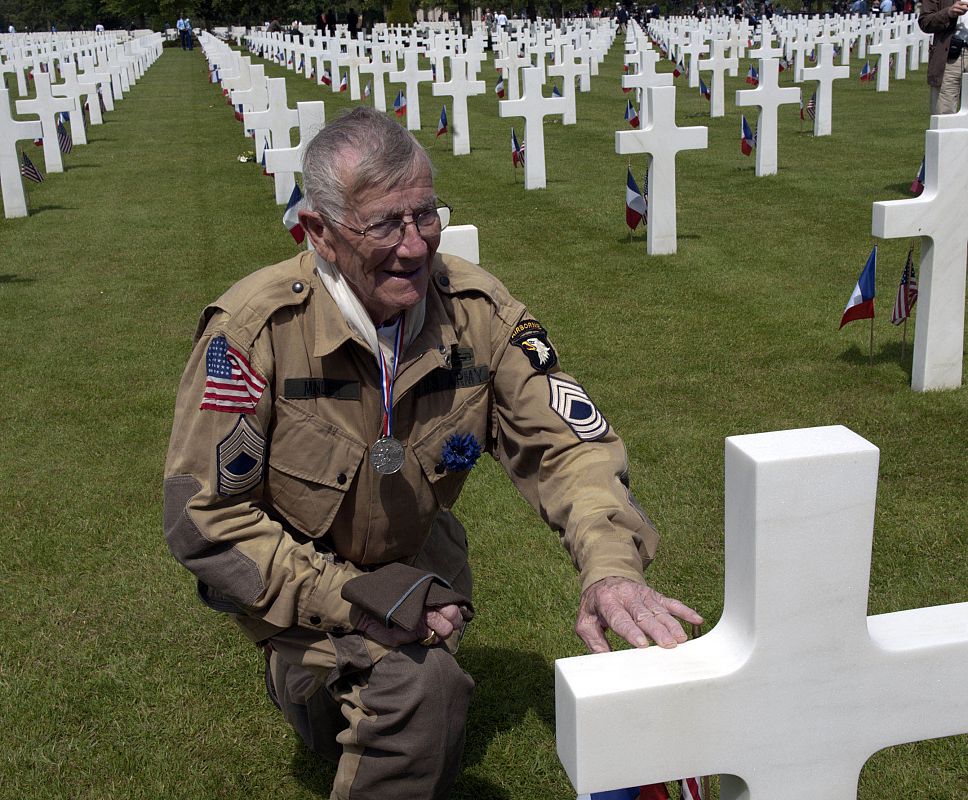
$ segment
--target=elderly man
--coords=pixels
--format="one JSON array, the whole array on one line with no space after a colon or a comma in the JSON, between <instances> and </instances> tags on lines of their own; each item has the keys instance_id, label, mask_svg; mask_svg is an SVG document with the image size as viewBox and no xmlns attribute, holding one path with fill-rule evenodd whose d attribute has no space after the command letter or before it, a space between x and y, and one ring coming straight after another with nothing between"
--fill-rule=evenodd
<instances>
[{"instance_id":1,"label":"elderly man","mask_svg":"<svg viewBox=\"0 0 968 800\"><path fill-rule=\"evenodd\" d=\"M164 528L172 554L197 576L201 598L230 615L267 654L267 688L289 721L312 750L338 761L333 798L446 798L456 778L472 681L452 657L472 610L466 534L450 510L481 451L497 458L522 494L561 537L582 577L576 632L593 652L606 651L608 628L635 646L673 647L687 638L675 617L699 624L696 612L646 586L642 572L655 553L657 533L630 492L624 445L580 385L562 370L547 332L493 276L465 261L436 254L450 211L435 194L429 158L409 132L373 109L358 108L324 128L306 148L303 171L309 208L299 215L315 250L247 276L205 311L197 328L195 346L179 390L165 477Z\"/></svg>"}]
</instances>

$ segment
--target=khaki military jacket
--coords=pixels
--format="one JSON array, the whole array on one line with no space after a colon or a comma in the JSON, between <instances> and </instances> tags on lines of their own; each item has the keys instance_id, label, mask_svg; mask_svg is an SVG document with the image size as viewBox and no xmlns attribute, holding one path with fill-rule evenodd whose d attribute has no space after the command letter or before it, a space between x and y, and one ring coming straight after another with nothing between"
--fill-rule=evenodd
<instances>
[{"instance_id":1,"label":"khaki military jacket","mask_svg":"<svg viewBox=\"0 0 968 800\"><path fill-rule=\"evenodd\" d=\"M372 468L368 452L381 433L382 399L376 359L348 325L315 270L315 254L307 253L247 276L204 312L179 390L165 473L165 531L172 554L197 576L201 593L215 606L240 613L255 640L295 625L324 633L353 630L360 612L341 597L340 588L352 577L386 563L419 559L433 529L456 527L442 524L470 471L445 456L459 435L498 460L525 498L560 537L581 574L582 588L608 575L640 580L657 547L657 533L628 490L628 466L623 444L579 384L562 370L545 331L491 274L458 258L438 255L433 261L423 329L400 359L394 391L393 428L405 447L405 464L395 475L381 475ZM466 540L459 545L466 563Z\"/></svg>"}]
</instances>

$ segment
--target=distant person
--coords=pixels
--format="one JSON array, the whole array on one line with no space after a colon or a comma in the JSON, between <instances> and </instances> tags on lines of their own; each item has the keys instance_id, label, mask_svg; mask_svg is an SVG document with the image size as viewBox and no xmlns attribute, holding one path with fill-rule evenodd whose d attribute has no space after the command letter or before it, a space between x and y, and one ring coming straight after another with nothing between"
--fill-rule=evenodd
<instances>
[{"instance_id":1,"label":"distant person","mask_svg":"<svg viewBox=\"0 0 968 800\"><path fill-rule=\"evenodd\" d=\"M331 7L326 13L325 19L326 23L326 31L330 37L336 37L336 28L338 20L335 10Z\"/></svg>"},{"instance_id":2,"label":"distant person","mask_svg":"<svg viewBox=\"0 0 968 800\"><path fill-rule=\"evenodd\" d=\"M190 19L186 16L184 20L184 30L183 35L187 45L186 50L193 51L193 33Z\"/></svg>"},{"instance_id":3,"label":"distant person","mask_svg":"<svg viewBox=\"0 0 968 800\"><path fill-rule=\"evenodd\" d=\"M182 49L187 51L185 21L183 13L180 13L179 17L176 23L176 28L178 32Z\"/></svg>"},{"instance_id":4,"label":"distant person","mask_svg":"<svg viewBox=\"0 0 968 800\"><path fill-rule=\"evenodd\" d=\"M350 8L347 12L346 20L349 33L352 38L357 38L358 34L359 16L354 8Z\"/></svg>"},{"instance_id":5,"label":"distant person","mask_svg":"<svg viewBox=\"0 0 968 800\"><path fill-rule=\"evenodd\" d=\"M321 33L324 33L326 29L326 14L321 10L317 15L314 23L317 31Z\"/></svg>"},{"instance_id":6,"label":"distant person","mask_svg":"<svg viewBox=\"0 0 968 800\"><path fill-rule=\"evenodd\" d=\"M880 12L882 16L887 16L893 14L894 10L893 0L881 0L880 7Z\"/></svg>"},{"instance_id":7,"label":"distant person","mask_svg":"<svg viewBox=\"0 0 968 800\"><path fill-rule=\"evenodd\" d=\"M503 10L499 10L495 18L497 27L500 29L506 28L508 23L508 18L505 13Z\"/></svg>"},{"instance_id":8,"label":"distant person","mask_svg":"<svg viewBox=\"0 0 968 800\"><path fill-rule=\"evenodd\" d=\"M8 34L14 34L16 33L15 28L13 24L8 25Z\"/></svg>"},{"instance_id":9,"label":"distant person","mask_svg":"<svg viewBox=\"0 0 968 800\"><path fill-rule=\"evenodd\" d=\"M959 111L961 91L962 73L968 69L968 26L964 17L968 9L968 0L923 0L921 11L918 17L918 24L923 32L935 34L929 52L927 81L931 89L930 106L932 114L950 114Z\"/></svg>"},{"instance_id":10,"label":"distant person","mask_svg":"<svg viewBox=\"0 0 968 800\"><path fill-rule=\"evenodd\" d=\"M95 33L104 33L105 29L103 24L99 23L98 22L95 26Z\"/></svg>"}]
</instances>

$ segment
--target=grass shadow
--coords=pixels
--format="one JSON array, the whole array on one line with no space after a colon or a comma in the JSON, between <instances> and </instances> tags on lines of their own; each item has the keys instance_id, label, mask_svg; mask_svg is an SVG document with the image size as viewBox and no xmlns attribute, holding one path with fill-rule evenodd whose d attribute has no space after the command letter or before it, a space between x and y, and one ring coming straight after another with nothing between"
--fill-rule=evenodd
<instances>
[{"instance_id":1,"label":"grass shadow","mask_svg":"<svg viewBox=\"0 0 968 800\"><path fill-rule=\"evenodd\" d=\"M78 208L58 205L40 205L36 207L31 207L29 210L31 216L49 211L67 210L74 211L78 210Z\"/></svg>"},{"instance_id":2,"label":"grass shadow","mask_svg":"<svg viewBox=\"0 0 968 800\"><path fill-rule=\"evenodd\" d=\"M466 730L466 742L462 762L462 770L451 796L453 800L512 800L506 790L487 779L468 771L485 759L492 740L519 724L529 712L551 731L554 727L554 675L552 666L539 653L499 648L465 645L460 651L458 659L461 665L475 680L475 689L471 702ZM336 772L336 765L313 753L300 740L291 760L292 775L309 791L322 798L329 798Z\"/></svg>"},{"instance_id":3,"label":"grass shadow","mask_svg":"<svg viewBox=\"0 0 968 800\"><path fill-rule=\"evenodd\" d=\"M910 378L912 372L913 341L908 341L905 348L903 361L901 355L902 346L900 340L880 345L874 349L873 364L885 364L889 363L898 364ZM863 365L871 363L871 358L869 352L855 344L853 344L838 356L839 360L852 365Z\"/></svg>"},{"instance_id":4,"label":"grass shadow","mask_svg":"<svg viewBox=\"0 0 968 800\"><path fill-rule=\"evenodd\" d=\"M0 274L0 284L27 283L34 283L36 279L31 277L26 277L14 274Z\"/></svg>"}]
</instances>

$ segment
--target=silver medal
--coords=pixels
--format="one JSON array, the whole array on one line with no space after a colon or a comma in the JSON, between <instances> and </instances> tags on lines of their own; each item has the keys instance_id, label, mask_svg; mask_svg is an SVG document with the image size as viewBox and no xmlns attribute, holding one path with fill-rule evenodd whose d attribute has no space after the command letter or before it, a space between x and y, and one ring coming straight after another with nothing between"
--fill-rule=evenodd
<instances>
[{"instance_id":1,"label":"silver medal","mask_svg":"<svg viewBox=\"0 0 968 800\"><path fill-rule=\"evenodd\" d=\"M403 465L405 457L405 449L401 442L392 437L383 436L374 443L370 451L370 460L373 467L378 473L385 475L393 474L399 471Z\"/></svg>"}]
</instances>

